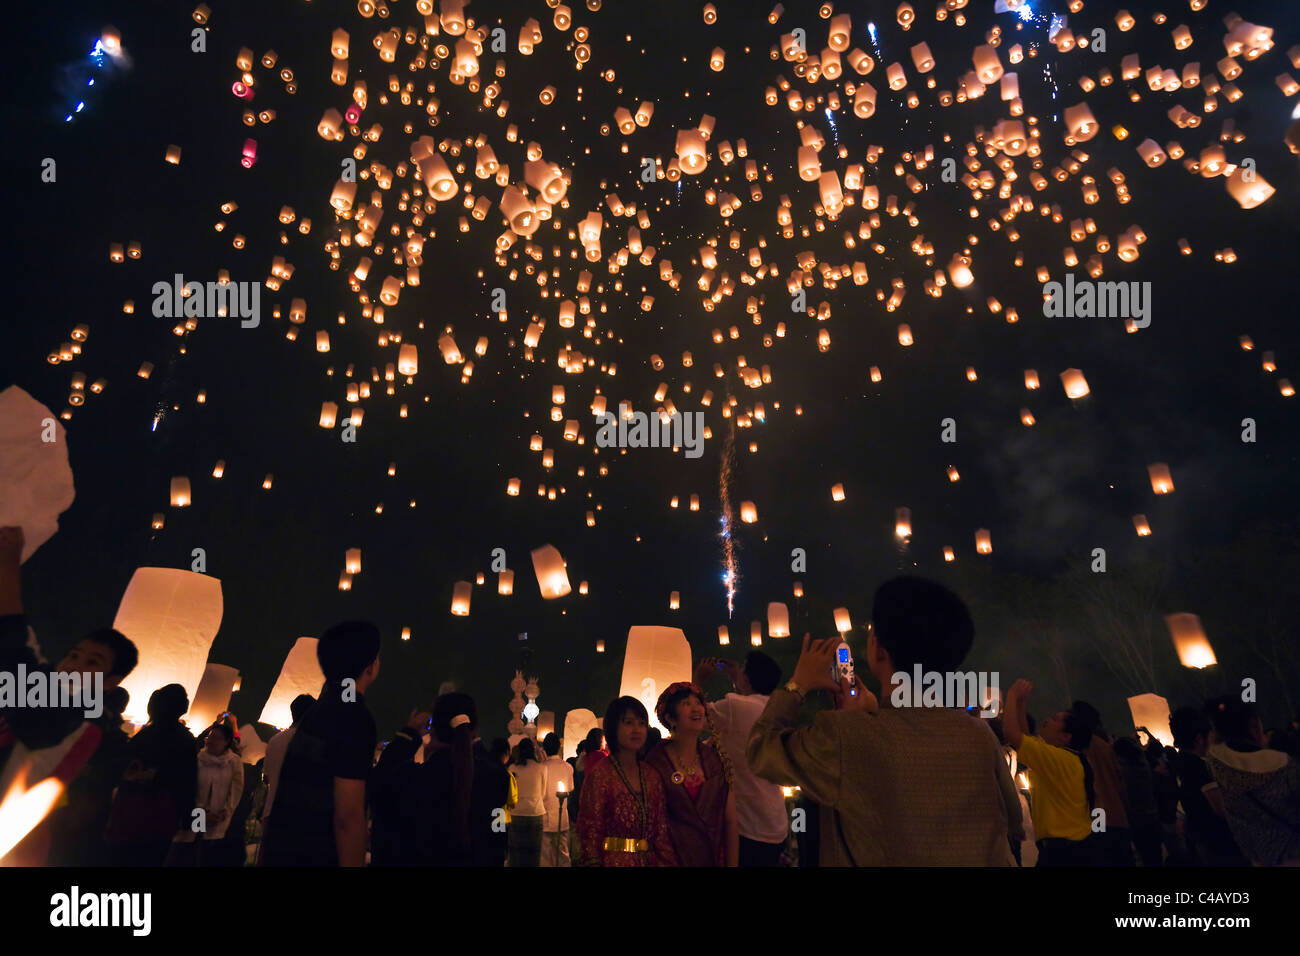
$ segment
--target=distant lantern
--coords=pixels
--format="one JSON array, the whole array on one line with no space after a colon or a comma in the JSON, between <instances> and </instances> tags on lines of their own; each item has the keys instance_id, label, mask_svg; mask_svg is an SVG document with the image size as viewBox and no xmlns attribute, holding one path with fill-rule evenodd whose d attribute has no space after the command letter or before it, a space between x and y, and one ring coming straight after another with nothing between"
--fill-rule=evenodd
<instances>
[{"instance_id":1,"label":"distant lantern","mask_svg":"<svg viewBox=\"0 0 1300 956\"><path fill-rule=\"evenodd\" d=\"M219 460L214 467L212 474L213 479L218 479L222 478L224 474L225 464L224 460Z\"/></svg>"},{"instance_id":2,"label":"distant lantern","mask_svg":"<svg viewBox=\"0 0 1300 956\"><path fill-rule=\"evenodd\" d=\"M472 582L464 581L459 581L454 584L451 608L451 614L458 616L468 616L470 612L470 606L472 590Z\"/></svg>"},{"instance_id":3,"label":"distant lantern","mask_svg":"<svg viewBox=\"0 0 1300 956\"><path fill-rule=\"evenodd\" d=\"M770 637L775 638L787 637L790 633L789 626L789 615L787 606L780 602L770 602L767 607L768 632Z\"/></svg>"},{"instance_id":4,"label":"distant lantern","mask_svg":"<svg viewBox=\"0 0 1300 956\"><path fill-rule=\"evenodd\" d=\"M986 529L978 529L975 534L976 548L978 553L984 554L988 554L992 552L992 548L990 532Z\"/></svg>"},{"instance_id":5,"label":"distant lantern","mask_svg":"<svg viewBox=\"0 0 1300 956\"><path fill-rule=\"evenodd\" d=\"M955 560L955 554L952 547L944 547L943 554L945 562L951 562Z\"/></svg>"},{"instance_id":6,"label":"distant lantern","mask_svg":"<svg viewBox=\"0 0 1300 956\"><path fill-rule=\"evenodd\" d=\"M399 350L398 367L399 374L406 376L412 376L418 374L418 350L414 344L402 344Z\"/></svg>"},{"instance_id":7,"label":"distant lantern","mask_svg":"<svg viewBox=\"0 0 1300 956\"><path fill-rule=\"evenodd\" d=\"M1148 521L1145 515L1139 514L1133 516L1133 523L1138 536L1150 536L1151 530Z\"/></svg>"},{"instance_id":8,"label":"distant lantern","mask_svg":"<svg viewBox=\"0 0 1300 956\"><path fill-rule=\"evenodd\" d=\"M348 549L345 554L345 565L347 573L355 575L361 573L361 549Z\"/></svg>"},{"instance_id":9,"label":"distant lantern","mask_svg":"<svg viewBox=\"0 0 1300 956\"><path fill-rule=\"evenodd\" d=\"M1024 378L1025 388L1029 390L1037 390L1040 386L1037 370L1029 369L1024 371Z\"/></svg>"},{"instance_id":10,"label":"distant lantern","mask_svg":"<svg viewBox=\"0 0 1300 956\"><path fill-rule=\"evenodd\" d=\"M742 501L740 511L742 523L753 523L757 521L757 512L755 504L750 501Z\"/></svg>"},{"instance_id":11,"label":"distant lantern","mask_svg":"<svg viewBox=\"0 0 1300 956\"><path fill-rule=\"evenodd\" d=\"M170 503L172 507L188 507L192 502L190 482L187 477L172 477L170 484Z\"/></svg>"},{"instance_id":12,"label":"distant lantern","mask_svg":"<svg viewBox=\"0 0 1300 956\"><path fill-rule=\"evenodd\" d=\"M1082 372L1077 369L1068 369L1059 375L1068 398L1075 400L1083 398L1090 394L1090 389Z\"/></svg>"},{"instance_id":13,"label":"distant lantern","mask_svg":"<svg viewBox=\"0 0 1300 956\"><path fill-rule=\"evenodd\" d=\"M852 627L850 615L847 608L839 607L841 608L835 608L833 612L835 627L840 634L844 634L850 631Z\"/></svg>"},{"instance_id":14,"label":"distant lantern","mask_svg":"<svg viewBox=\"0 0 1300 956\"><path fill-rule=\"evenodd\" d=\"M898 327L898 340L900 345L905 346L911 346L914 340L910 326L906 324L900 324Z\"/></svg>"},{"instance_id":15,"label":"distant lantern","mask_svg":"<svg viewBox=\"0 0 1300 956\"><path fill-rule=\"evenodd\" d=\"M1198 616L1188 613L1165 615L1165 621L1182 665L1189 668L1200 669L1217 664L1217 659L1199 620Z\"/></svg>"},{"instance_id":16,"label":"distant lantern","mask_svg":"<svg viewBox=\"0 0 1300 956\"><path fill-rule=\"evenodd\" d=\"M718 626L718 640L720 646L729 646L729 635L728 626Z\"/></svg>"},{"instance_id":17,"label":"distant lantern","mask_svg":"<svg viewBox=\"0 0 1300 956\"><path fill-rule=\"evenodd\" d=\"M597 640L596 645L596 653L605 653L605 642L602 638L602 640Z\"/></svg>"},{"instance_id":18,"label":"distant lantern","mask_svg":"<svg viewBox=\"0 0 1300 956\"><path fill-rule=\"evenodd\" d=\"M750 629L750 635L751 645L757 647L762 645L762 629L760 621L752 621Z\"/></svg>"},{"instance_id":19,"label":"distant lantern","mask_svg":"<svg viewBox=\"0 0 1300 956\"><path fill-rule=\"evenodd\" d=\"M1155 463L1148 466L1149 475L1153 491L1157 494L1167 494L1174 491L1174 486L1168 465L1163 463Z\"/></svg>"},{"instance_id":20,"label":"distant lantern","mask_svg":"<svg viewBox=\"0 0 1300 956\"><path fill-rule=\"evenodd\" d=\"M895 533L898 538L905 539L911 536L912 532L910 513L910 509L905 507L900 507L896 509L896 526Z\"/></svg>"},{"instance_id":21,"label":"distant lantern","mask_svg":"<svg viewBox=\"0 0 1300 956\"><path fill-rule=\"evenodd\" d=\"M498 574L498 591L499 595L506 596L512 595L513 591L514 575L514 571L510 569L502 569Z\"/></svg>"},{"instance_id":22,"label":"distant lantern","mask_svg":"<svg viewBox=\"0 0 1300 956\"><path fill-rule=\"evenodd\" d=\"M678 610L680 607L680 596L678 591L672 591L670 594L669 606L670 610Z\"/></svg>"},{"instance_id":23,"label":"distant lantern","mask_svg":"<svg viewBox=\"0 0 1300 956\"><path fill-rule=\"evenodd\" d=\"M793 596L796 598L802 598L804 594L804 590L801 581L796 581L793 585Z\"/></svg>"},{"instance_id":24,"label":"distant lantern","mask_svg":"<svg viewBox=\"0 0 1300 956\"><path fill-rule=\"evenodd\" d=\"M845 500L845 495L844 488L842 483L837 483L832 486L831 492L833 501L838 502Z\"/></svg>"},{"instance_id":25,"label":"distant lantern","mask_svg":"<svg viewBox=\"0 0 1300 956\"><path fill-rule=\"evenodd\" d=\"M400 638L404 641L409 641L411 637L411 628L408 626L402 628Z\"/></svg>"},{"instance_id":26,"label":"distant lantern","mask_svg":"<svg viewBox=\"0 0 1300 956\"><path fill-rule=\"evenodd\" d=\"M560 553L554 546L547 544L531 552L531 557L542 598L551 599L561 597L570 593L571 589L564 561Z\"/></svg>"}]
</instances>

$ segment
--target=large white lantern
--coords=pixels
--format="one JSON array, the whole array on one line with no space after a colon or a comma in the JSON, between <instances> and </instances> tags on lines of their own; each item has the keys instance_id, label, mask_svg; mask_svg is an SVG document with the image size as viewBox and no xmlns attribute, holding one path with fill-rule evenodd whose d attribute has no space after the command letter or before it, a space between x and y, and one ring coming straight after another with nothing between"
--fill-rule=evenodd
<instances>
[{"instance_id":1,"label":"large white lantern","mask_svg":"<svg viewBox=\"0 0 1300 956\"><path fill-rule=\"evenodd\" d=\"M292 720L290 705L295 698L304 693L318 699L325 681L325 677L319 665L317 654L318 639L310 637L299 637L286 658L276 682L259 718L259 722L271 725L281 729L291 726Z\"/></svg>"},{"instance_id":2,"label":"large white lantern","mask_svg":"<svg viewBox=\"0 0 1300 956\"><path fill-rule=\"evenodd\" d=\"M142 567L136 570L123 596L112 627L133 641L139 653L139 663L121 684L131 697L124 716L135 724L147 721L147 702L155 690L172 683L183 685L190 699L195 698L206 668L208 654L224 614L221 582L213 577L179 569Z\"/></svg>"},{"instance_id":3,"label":"large white lantern","mask_svg":"<svg viewBox=\"0 0 1300 956\"><path fill-rule=\"evenodd\" d=\"M660 626L632 626L629 631L619 696L630 696L640 700L647 710L651 726L657 727L666 738L670 732L658 720L654 713L655 706L661 693L673 682L692 680L692 658L690 646L682 629Z\"/></svg>"}]
</instances>

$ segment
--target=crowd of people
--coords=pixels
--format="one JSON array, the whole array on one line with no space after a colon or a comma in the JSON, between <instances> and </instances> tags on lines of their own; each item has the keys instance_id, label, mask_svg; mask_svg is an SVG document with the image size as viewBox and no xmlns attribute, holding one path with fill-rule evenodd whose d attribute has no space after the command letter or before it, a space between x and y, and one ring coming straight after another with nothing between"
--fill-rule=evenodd
<instances>
[{"instance_id":1,"label":"crowd of people","mask_svg":"<svg viewBox=\"0 0 1300 956\"><path fill-rule=\"evenodd\" d=\"M804 642L789 680L774 659L754 650L743 661L701 659L691 680L671 684L654 704L661 735L640 700L618 696L569 760L556 737L484 740L472 696L444 692L428 710L417 708L383 747L365 698L381 672L379 628L364 620L337 624L318 639L322 691L292 702L292 726L273 736L256 765L243 762L235 720L225 713L196 738L181 720L191 708L185 688L175 683L152 692L146 725L128 737L121 716L128 699L119 684L138 662L133 643L112 629L87 634L54 668L42 661L27 628L20 592L21 530L0 527L0 671L76 672L103 677L104 713L91 721L73 707L0 707L0 794L22 764L31 781L52 775L67 787L60 803L10 854L8 862L59 865L176 866L745 866L1169 866L1300 865L1300 770L1295 726L1266 735L1254 704L1229 696L1173 711L1171 748L1142 727L1133 735L1108 735L1094 706L1078 700L1035 721L1027 709L1033 686L1021 679L1010 687L997 718L960 708L890 706L888 693L898 673L958 671L973 644L974 626L963 600L938 583L906 575L877 589L864 645L854 655L883 689L879 701L860 677L833 679L837 638ZM731 689L720 697L705 691L723 678Z\"/></svg>"}]
</instances>

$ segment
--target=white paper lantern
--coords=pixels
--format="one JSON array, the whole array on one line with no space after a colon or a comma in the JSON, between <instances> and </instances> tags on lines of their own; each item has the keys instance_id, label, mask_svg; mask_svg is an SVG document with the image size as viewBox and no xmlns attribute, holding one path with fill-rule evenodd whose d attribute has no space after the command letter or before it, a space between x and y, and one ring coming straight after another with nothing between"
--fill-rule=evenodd
<instances>
[{"instance_id":1,"label":"white paper lantern","mask_svg":"<svg viewBox=\"0 0 1300 956\"><path fill-rule=\"evenodd\" d=\"M1171 747L1175 744L1170 726L1170 711L1167 699L1153 693L1147 693L1127 698L1135 728L1145 726L1163 745Z\"/></svg>"},{"instance_id":2,"label":"white paper lantern","mask_svg":"<svg viewBox=\"0 0 1300 956\"><path fill-rule=\"evenodd\" d=\"M567 712L564 719L563 732L563 752L566 759L577 756L577 745L585 739L590 730L598 727L598 721L596 716L590 709L578 708Z\"/></svg>"},{"instance_id":3,"label":"white paper lantern","mask_svg":"<svg viewBox=\"0 0 1300 956\"><path fill-rule=\"evenodd\" d=\"M223 603L220 580L206 575L177 569L143 567L136 570L125 592L112 626L131 640L139 651L139 663L121 684L131 697L125 715L132 722L141 723L147 720L147 704L152 692L173 682L184 686L190 699L194 699L206 668L208 653L222 621Z\"/></svg>"},{"instance_id":4,"label":"white paper lantern","mask_svg":"<svg viewBox=\"0 0 1300 956\"><path fill-rule=\"evenodd\" d=\"M768 630L770 637L777 638L790 636L788 607L782 602L770 602L767 608Z\"/></svg>"},{"instance_id":5,"label":"white paper lantern","mask_svg":"<svg viewBox=\"0 0 1300 956\"><path fill-rule=\"evenodd\" d=\"M21 561L25 562L40 546L58 531L58 516L71 505L75 496L73 475L69 465L66 433L55 414L16 385L0 391L0 526L14 526L23 528L24 544ZM52 437L53 441L45 442L43 437Z\"/></svg>"},{"instance_id":6,"label":"white paper lantern","mask_svg":"<svg viewBox=\"0 0 1300 956\"><path fill-rule=\"evenodd\" d=\"M548 544L530 552L542 598L551 599L561 597L570 593L571 589L564 561L560 553L554 546Z\"/></svg>"},{"instance_id":7,"label":"white paper lantern","mask_svg":"<svg viewBox=\"0 0 1300 956\"><path fill-rule=\"evenodd\" d=\"M220 713L225 712L239 676L239 672L237 668L215 663L208 663L184 721L193 734L200 732L213 724Z\"/></svg>"},{"instance_id":8,"label":"white paper lantern","mask_svg":"<svg viewBox=\"0 0 1300 956\"><path fill-rule=\"evenodd\" d=\"M659 626L632 626L629 631L619 696L631 696L641 701L646 708L652 725L668 737L669 731L655 717L654 708L662 691L675 682L692 680L692 658L690 646L682 629Z\"/></svg>"},{"instance_id":9,"label":"white paper lantern","mask_svg":"<svg viewBox=\"0 0 1300 956\"><path fill-rule=\"evenodd\" d=\"M276 682L258 720L262 723L282 729L292 725L290 705L295 698L304 693L318 699L325 681L325 677L320 667L317 656L318 639L310 637L299 637L286 657Z\"/></svg>"}]
</instances>

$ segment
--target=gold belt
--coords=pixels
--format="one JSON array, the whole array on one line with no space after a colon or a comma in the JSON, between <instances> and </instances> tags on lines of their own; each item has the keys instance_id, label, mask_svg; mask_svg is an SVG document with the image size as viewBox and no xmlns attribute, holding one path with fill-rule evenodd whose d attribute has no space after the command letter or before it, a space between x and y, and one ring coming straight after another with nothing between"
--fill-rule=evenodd
<instances>
[{"instance_id":1,"label":"gold belt","mask_svg":"<svg viewBox=\"0 0 1300 956\"><path fill-rule=\"evenodd\" d=\"M603 851L610 852L644 853L649 852L649 841L645 839L622 838L616 837L606 837L603 842Z\"/></svg>"}]
</instances>

